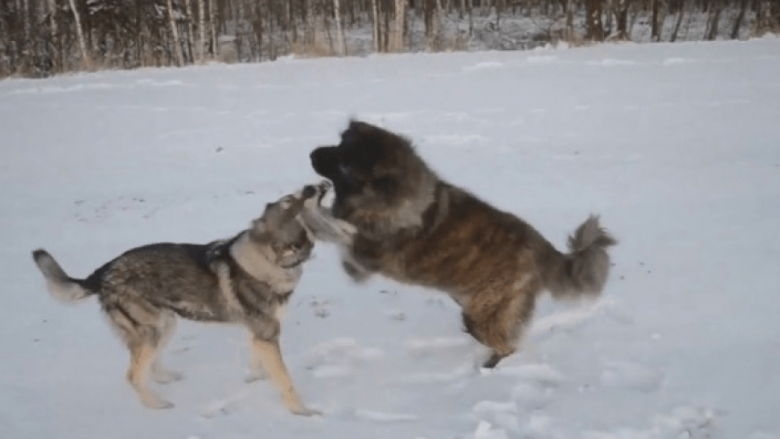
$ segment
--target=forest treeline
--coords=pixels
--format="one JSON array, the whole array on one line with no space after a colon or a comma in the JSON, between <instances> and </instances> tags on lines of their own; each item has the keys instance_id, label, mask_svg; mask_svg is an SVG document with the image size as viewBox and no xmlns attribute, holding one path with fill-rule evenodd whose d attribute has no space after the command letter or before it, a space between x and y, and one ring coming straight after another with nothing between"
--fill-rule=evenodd
<instances>
[{"instance_id":1,"label":"forest treeline","mask_svg":"<svg viewBox=\"0 0 780 439\"><path fill-rule=\"evenodd\" d=\"M259 62L290 54L309 56L363 55L374 52L403 52L490 49L521 49L562 41L575 44L613 40L660 41L736 39L780 31L780 0L0 0L0 77L12 75L43 77L62 72L98 69L185 65L212 61L229 62Z\"/></svg>"}]
</instances>

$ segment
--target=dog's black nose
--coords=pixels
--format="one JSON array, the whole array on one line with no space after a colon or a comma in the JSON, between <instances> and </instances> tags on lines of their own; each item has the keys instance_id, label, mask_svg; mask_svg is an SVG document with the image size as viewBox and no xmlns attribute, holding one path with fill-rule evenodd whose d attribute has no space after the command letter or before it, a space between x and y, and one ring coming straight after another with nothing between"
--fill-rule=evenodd
<instances>
[{"instance_id":1,"label":"dog's black nose","mask_svg":"<svg viewBox=\"0 0 780 439\"><path fill-rule=\"evenodd\" d=\"M304 187L302 195L306 199L310 198L316 195L317 191L315 187L311 185L308 185Z\"/></svg>"}]
</instances>

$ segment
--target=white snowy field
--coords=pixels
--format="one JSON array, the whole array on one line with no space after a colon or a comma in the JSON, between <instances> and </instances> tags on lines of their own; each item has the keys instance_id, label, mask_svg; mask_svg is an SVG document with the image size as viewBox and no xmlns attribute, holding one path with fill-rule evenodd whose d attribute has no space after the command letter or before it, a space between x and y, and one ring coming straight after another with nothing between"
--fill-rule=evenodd
<instances>
[{"instance_id":1,"label":"white snowy field","mask_svg":"<svg viewBox=\"0 0 780 439\"><path fill-rule=\"evenodd\" d=\"M0 438L214 438L466 439L533 438L633 439L688 438L780 439L780 150L780 38L743 42L613 45L567 50L375 56L361 59L280 60L274 63L97 73L40 80L0 81L0 280ZM247 343L242 329L183 322L163 359L186 380L153 388L177 406L164 412L142 408L124 377L129 355L100 314L96 300L70 307L51 299L29 253L40 245L52 252L72 276L81 277L128 248L157 241L204 242L238 233L271 200L318 178L309 167L308 152L315 146L335 142L351 115L409 135L440 175L529 221L561 249L571 231L593 211L618 238L611 281L599 302L574 305L542 300L520 353L506 359L490 374L475 368L487 352L462 332L459 310L445 295L380 279L363 286L353 286L342 271L334 249L321 244L306 269L283 326L283 353L304 401L325 414L319 419L288 415L268 381L247 384Z\"/></svg>"}]
</instances>

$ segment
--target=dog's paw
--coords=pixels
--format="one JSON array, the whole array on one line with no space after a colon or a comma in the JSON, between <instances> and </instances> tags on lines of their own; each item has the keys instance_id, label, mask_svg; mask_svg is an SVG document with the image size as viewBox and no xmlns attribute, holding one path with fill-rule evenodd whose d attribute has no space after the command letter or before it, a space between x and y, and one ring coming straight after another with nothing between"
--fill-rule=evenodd
<instances>
[{"instance_id":1,"label":"dog's paw","mask_svg":"<svg viewBox=\"0 0 780 439\"><path fill-rule=\"evenodd\" d=\"M348 236L352 236L356 234L357 234L358 231L356 227L352 224L342 220L336 218L336 222L341 230Z\"/></svg>"},{"instance_id":2,"label":"dog's paw","mask_svg":"<svg viewBox=\"0 0 780 439\"><path fill-rule=\"evenodd\" d=\"M141 403L147 408L152 409L169 409L174 407L174 404L155 395L149 395L141 399Z\"/></svg>"},{"instance_id":3,"label":"dog's paw","mask_svg":"<svg viewBox=\"0 0 780 439\"><path fill-rule=\"evenodd\" d=\"M250 371L250 373L243 379L247 383L252 383L256 381L268 379L268 374L263 370L253 370L255 371Z\"/></svg>"},{"instance_id":4,"label":"dog's paw","mask_svg":"<svg viewBox=\"0 0 780 439\"><path fill-rule=\"evenodd\" d=\"M318 203L322 203L322 200L329 190L333 187L332 183L328 180L322 180L318 185L319 192Z\"/></svg>"},{"instance_id":5,"label":"dog's paw","mask_svg":"<svg viewBox=\"0 0 780 439\"><path fill-rule=\"evenodd\" d=\"M290 412L296 415L301 416L310 417L317 416L321 417L323 414L322 412L304 407L298 407L296 408L289 408Z\"/></svg>"}]
</instances>

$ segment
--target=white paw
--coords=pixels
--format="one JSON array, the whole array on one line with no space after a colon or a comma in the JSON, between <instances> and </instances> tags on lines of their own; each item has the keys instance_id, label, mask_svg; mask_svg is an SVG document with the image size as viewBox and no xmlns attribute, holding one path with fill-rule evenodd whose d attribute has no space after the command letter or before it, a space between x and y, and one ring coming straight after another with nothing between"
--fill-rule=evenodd
<instances>
[{"instance_id":1,"label":"white paw","mask_svg":"<svg viewBox=\"0 0 780 439\"><path fill-rule=\"evenodd\" d=\"M267 373L263 370L255 370L251 372L245 377L244 381L247 383L252 383L259 380L264 380L268 378L268 377Z\"/></svg>"},{"instance_id":2,"label":"white paw","mask_svg":"<svg viewBox=\"0 0 780 439\"><path fill-rule=\"evenodd\" d=\"M169 409L174 407L174 404L161 398L154 395L150 395L142 398L141 401L144 406L151 409Z\"/></svg>"},{"instance_id":3,"label":"white paw","mask_svg":"<svg viewBox=\"0 0 780 439\"><path fill-rule=\"evenodd\" d=\"M322 412L304 407L300 407L296 408L289 408L290 412L296 415L301 416L311 417L314 416L323 416Z\"/></svg>"},{"instance_id":4,"label":"white paw","mask_svg":"<svg viewBox=\"0 0 780 439\"><path fill-rule=\"evenodd\" d=\"M182 380L184 378L183 374L177 372L164 370L157 370L152 375L152 379L156 382L161 384L165 384L173 382Z\"/></svg>"}]
</instances>

